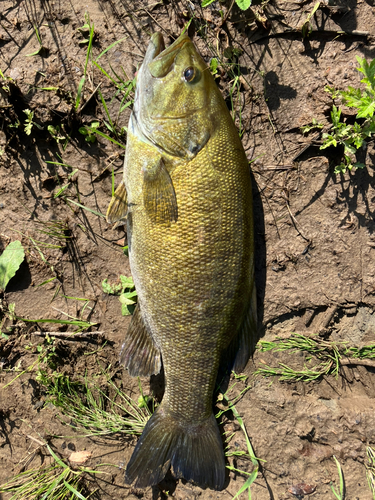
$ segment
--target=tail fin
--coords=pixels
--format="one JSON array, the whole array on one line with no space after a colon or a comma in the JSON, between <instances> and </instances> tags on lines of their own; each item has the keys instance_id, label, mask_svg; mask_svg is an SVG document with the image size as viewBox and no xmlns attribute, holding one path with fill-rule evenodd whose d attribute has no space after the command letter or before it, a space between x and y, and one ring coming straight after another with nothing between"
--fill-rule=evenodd
<instances>
[{"instance_id":1,"label":"tail fin","mask_svg":"<svg viewBox=\"0 0 375 500\"><path fill-rule=\"evenodd\" d=\"M162 481L170 466L172 466L175 477L191 481L203 488L207 487L217 490L223 489L225 478L225 461L222 441L217 423L213 414L206 420L197 424L193 424L177 421L165 413L162 404L147 423L127 467L125 481L130 485L136 480L135 487L143 488L157 484Z\"/></svg>"}]
</instances>

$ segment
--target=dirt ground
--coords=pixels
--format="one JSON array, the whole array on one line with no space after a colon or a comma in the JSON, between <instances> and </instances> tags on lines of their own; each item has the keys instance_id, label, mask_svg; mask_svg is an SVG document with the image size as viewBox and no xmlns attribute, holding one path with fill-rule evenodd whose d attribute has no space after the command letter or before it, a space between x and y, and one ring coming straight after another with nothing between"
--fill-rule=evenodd
<instances>
[{"instance_id":1,"label":"dirt ground","mask_svg":"<svg viewBox=\"0 0 375 500\"><path fill-rule=\"evenodd\" d=\"M175 39L194 13L191 29L195 42L207 63L217 50L226 63L233 47L239 50L240 94L234 93L237 126L241 122L243 143L253 171L256 245L256 276L263 341L296 332L308 335L319 332L324 338L360 347L375 343L375 151L372 142L364 152L366 168L341 175L333 173L334 159L307 153L294 160L316 133L303 135L299 129L314 118L327 125L332 102L324 89L327 84L342 89L361 85L356 56L374 59L375 8L372 0L342 0L323 2L311 19L311 34L303 39L301 28L316 2L272 0L242 13L234 4L223 24L219 8L226 14L232 2L215 2L203 10L198 1L167 1L87 0L82 4L64 0L1 0L0 19L0 68L10 88L0 93L0 251L17 238L26 249L26 259L2 296L0 318L14 328L0 340L0 383L2 387L35 362L41 331L64 333L67 326L6 319L7 304L14 303L17 318L82 318L97 323L90 331L101 331L100 340L69 340L58 336L55 344L61 372L71 377L98 372L98 365L111 368L123 391L138 398L138 386L117 363L119 350L130 318L121 316L119 298L103 293L101 281L116 282L121 274L130 276L128 261L121 247L126 244L124 228L111 229L103 218L111 196L111 170L115 172L116 185L120 182L124 150L101 136L92 144L78 130L98 119L102 133L113 136L105 124L108 120L99 95L98 86L117 130L127 125L131 106L119 114L121 96L114 85L89 59L82 97L76 112L76 98L86 61L88 32L77 30L89 20L94 26L93 59L122 38L99 59L102 67L132 79L143 58L151 33L161 31L169 41ZM246 370L250 389L236 406L246 426L257 457L265 461L252 488L253 500L297 498L290 492L299 482L316 487L312 499L335 499L329 483L339 486L335 455L344 470L347 500L371 500L366 478L366 446L375 445L375 369L370 366L348 366L336 377L326 377L316 382L288 384L252 376L259 365L298 362L298 354L256 351ZM169 477L159 486L142 492L124 484L124 468L134 448L136 439L86 439L61 424L55 407L43 406L44 394L31 369L0 392L0 485L18 472L20 462L39 447L33 439L46 439L63 458L73 449L92 451L91 465L108 462L108 475L93 482L94 498L107 499L137 498L152 499L230 499L245 481L245 476L230 471L223 492L204 490ZM246 450L244 435L232 417L223 420L223 430L236 432L232 441L236 449ZM218 83L230 108L231 78L219 68ZM25 108L34 112L31 135L24 132ZM56 141L46 128L61 126L61 134L69 138ZM53 237L49 234L53 223L59 224L66 239ZM45 460L42 449L29 465L35 468ZM251 463L238 460L239 469L251 471ZM30 56L39 49L36 26L44 49L39 54ZM60 187L67 185L63 195L54 197ZM144 391L148 392L148 380L143 381ZM125 145L125 133L117 139ZM73 202L91 208L91 213ZM60 247L47 247L39 241ZM86 298L87 303L71 298Z\"/></svg>"}]
</instances>

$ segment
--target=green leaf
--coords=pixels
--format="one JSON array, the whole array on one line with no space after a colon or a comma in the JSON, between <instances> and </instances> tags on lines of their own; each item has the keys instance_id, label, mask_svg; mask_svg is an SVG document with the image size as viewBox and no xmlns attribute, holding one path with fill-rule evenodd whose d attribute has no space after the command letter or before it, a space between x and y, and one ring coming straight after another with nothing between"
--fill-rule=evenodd
<instances>
[{"instance_id":1,"label":"green leaf","mask_svg":"<svg viewBox=\"0 0 375 500\"><path fill-rule=\"evenodd\" d=\"M250 6L252 2L252 0L236 0L236 3L241 10L247 10Z\"/></svg>"},{"instance_id":2,"label":"green leaf","mask_svg":"<svg viewBox=\"0 0 375 500\"><path fill-rule=\"evenodd\" d=\"M336 174L345 174L346 172L347 166L343 163L341 163L335 167L334 172Z\"/></svg>"},{"instance_id":3,"label":"green leaf","mask_svg":"<svg viewBox=\"0 0 375 500\"><path fill-rule=\"evenodd\" d=\"M343 141L344 147L345 147L344 152L344 154L355 154L356 152L356 148L351 145L348 141Z\"/></svg>"},{"instance_id":4,"label":"green leaf","mask_svg":"<svg viewBox=\"0 0 375 500\"><path fill-rule=\"evenodd\" d=\"M128 316L133 314L135 308L135 304L122 304L121 307L121 312L123 316Z\"/></svg>"},{"instance_id":5,"label":"green leaf","mask_svg":"<svg viewBox=\"0 0 375 500\"><path fill-rule=\"evenodd\" d=\"M107 278L102 281L102 288L104 293L111 294L116 294L121 292L122 290L122 286L121 284L113 285L109 283Z\"/></svg>"},{"instance_id":6,"label":"green leaf","mask_svg":"<svg viewBox=\"0 0 375 500\"><path fill-rule=\"evenodd\" d=\"M77 130L79 130L79 134L80 132L81 134L86 136L86 134L87 136L89 132L87 131L86 127L81 127Z\"/></svg>"},{"instance_id":7,"label":"green leaf","mask_svg":"<svg viewBox=\"0 0 375 500\"><path fill-rule=\"evenodd\" d=\"M371 117L374 115L375 107L375 100L370 98L366 99L363 99L361 105L357 107L359 111L357 115L357 118L364 118Z\"/></svg>"},{"instance_id":8,"label":"green leaf","mask_svg":"<svg viewBox=\"0 0 375 500\"><path fill-rule=\"evenodd\" d=\"M75 106L75 110L77 111L79 107L81 101L83 88L85 83L86 77L87 76L83 75L80 81L78 86L76 99Z\"/></svg>"},{"instance_id":9,"label":"green leaf","mask_svg":"<svg viewBox=\"0 0 375 500\"><path fill-rule=\"evenodd\" d=\"M24 250L20 241L17 240L10 243L6 248L0 257L0 291L5 291L6 287L11 279L16 273L24 259L25 255Z\"/></svg>"},{"instance_id":10,"label":"green leaf","mask_svg":"<svg viewBox=\"0 0 375 500\"><path fill-rule=\"evenodd\" d=\"M331 117L333 125L336 127L337 127L338 123L339 123L341 114L341 110L335 107L337 106L333 105L331 113Z\"/></svg>"},{"instance_id":11,"label":"green leaf","mask_svg":"<svg viewBox=\"0 0 375 500\"><path fill-rule=\"evenodd\" d=\"M374 59L368 64L365 58L361 59L361 58L357 56L357 60L361 67L356 69L361 72L365 75L366 78L362 80L362 82L369 85L374 89L375 87L375 59Z\"/></svg>"},{"instance_id":12,"label":"green leaf","mask_svg":"<svg viewBox=\"0 0 375 500\"><path fill-rule=\"evenodd\" d=\"M323 136L324 143L323 144L320 148L322 150L332 145L335 147L337 146L337 142L335 138L331 135L324 133Z\"/></svg>"},{"instance_id":13,"label":"green leaf","mask_svg":"<svg viewBox=\"0 0 375 500\"><path fill-rule=\"evenodd\" d=\"M215 1L216 0L203 0L202 3L202 7L205 7L209 5Z\"/></svg>"},{"instance_id":14,"label":"green leaf","mask_svg":"<svg viewBox=\"0 0 375 500\"><path fill-rule=\"evenodd\" d=\"M250 487L257 477L258 471L258 469L257 469L253 471L244 484L239 490L236 494L232 499L233 500L234 500L242 493L248 488Z\"/></svg>"},{"instance_id":15,"label":"green leaf","mask_svg":"<svg viewBox=\"0 0 375 500\"><path fill-rule=\"evenodd\" d=\"M215 75L217 73L218 63L218 59L216 58L212 58L210 62L210 69L212 74Z\"/></svg>"},{"instance_id":16,"label":"green leaf","mask_svg":"<svg viewBox=\"0 0 375 500\"><path fill-rule=\"evenodd\" d=\"M134 304L137 302L132 298L137 296L137 292L135 291L133 292L129 292L123 293L119 296L119 300L121 304L130 305Z\"/></svg>"},{"instance_id":17,"label":"green leaf","mask_svg":"<svg viewBox=\"0 0 375 500\"><path fill-rule=\"evenodd\" d=\"M134 284L133 279L132 277L128 277L121 275L120 276L120 281L124 291L126 288L133 289L135 285Z\"/></svg>"},{"instance_id":18,"label":"green leaf","mask_svg":"<svg viewBox=\"0 0 375 500\"><path fill-rule=\"evenodd\" d=\"M355 88L349 86L347 91L341 91L340 93L343 99L344 105L345 103L348 107L352 107L357 108L362 104L362 99L363 99L361 90L359 89L353 89Z\"/></svg>"}]
</instances>

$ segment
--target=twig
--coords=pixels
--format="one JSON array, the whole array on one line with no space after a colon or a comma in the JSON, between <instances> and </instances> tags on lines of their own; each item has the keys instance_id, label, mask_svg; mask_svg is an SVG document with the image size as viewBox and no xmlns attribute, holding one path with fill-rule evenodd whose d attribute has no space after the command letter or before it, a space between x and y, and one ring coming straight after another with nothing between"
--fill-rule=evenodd
<instances>
[{"instance_id":1,"label":"twig","mask_svg":"<svg viewBox=\"0 0 375 500\"><path fill-rule=\"evenodd\" d=\"M46 443L37 439L34 437L30 435L26 435L26 437L34 441L42 447L47 445L46 444Z\"/></svg>"},{"instance_id":2,"label":"twig","mask_svg":"<svg viewBox=\"0 0 375 500\"><path fill-rule=\"evenodd\" d=\"M295 228L298 233L303 239L309 243L311 243L311 240L305 237L301 232L298 227L297 221L296 220L290 209L288 201L286 201L286 205L292 221Z\"/></svg>"},{"instance_id":3,"label":"twig","mask_svg":"<svg viewBox=\"0 0 375 500\"><path fill-rule=\"evenodd\" d=\"M266 165L268 166L263 166L259 168L263 171L282 171L294 169L296 168L295 165ZM253 171L256 171L254 170L256 169L252 168Z\"/></svg>"},{"instance_id":4,"label":"twig","mask_svg":"<svg viewBox=\"0 0 375 500\"><path fill-rule=\"evenodd\" d=\"M90 95L83 105L77 110L77 114L80 114L82 111L86 106L92 98L94 96L101 85L101 81Z\"/></svg>"},{"instance_id":5,"label":"twig","mask_svg":"<svg viewBox=\"0 0 375 500\"><path fill-rule=\"evenodd\" d=\"M228 17L233 7L235 0L232 0L231 4L224 17L221 24L221 28L224 25L227 20Z\"/></svg>"},{"instance_id":6,"label":"twig","mask_svg":"<svg viewBox=\"0 0 375 500\"><path fill-rule=\"evenodd\" d=\"M138 10L142 10L158 25L160 29L165 32L167 36L172 36L170 37L175 38L172 34L165 30L163 26L160 24L159 23L155 18L148 10L143 7L142 8Z\"/></svg>"},{"instance_id":7,"label":"twig","mask_svg":"<svg viewBox=\"0 0 375 500\"><path fill-rule=\"evenodd\" d=\"M370 367L375 368L375 360L369 359L349 358L345 359L340 359L339 363L340 363L341 366L346 366L353 365L366 366Z\"/></svg>"},{"instance_id":8,"label":"twig","mask_svg":"<svg viewBox=\"0 0 375 500\"><path fill-rule=\"evenodd\" d=\"M366 38L370 36L370 32L364 31L355 30L351 31L347 31L347 32L339 30L338 31L332 30L325 30L313 29L310 33L310 38L314 34L318 34L332 36L343 36L364 37ZM291 30L286 30L282 32L272 33L262 36L254 41L250 41L250 44L254 44L259 42L265 39L274 38L281 38L296 35L302 39L302 32L297 29L289 29Z\"/></svg>"},{"instance_id":9,"label":"twig","mask_svg":"<svg viewBox=\"0 0 375 500\"><path fill-rule=\"evenodd\" d=\"M86 332L50 332L40 331L31 332L32 336L33 335L45 337L47 336L64 338L73 340L77 340L79 341L87 339L91 339L92 336L99 335L104 335L104 331Z\"/></svg>"}]
</instances>

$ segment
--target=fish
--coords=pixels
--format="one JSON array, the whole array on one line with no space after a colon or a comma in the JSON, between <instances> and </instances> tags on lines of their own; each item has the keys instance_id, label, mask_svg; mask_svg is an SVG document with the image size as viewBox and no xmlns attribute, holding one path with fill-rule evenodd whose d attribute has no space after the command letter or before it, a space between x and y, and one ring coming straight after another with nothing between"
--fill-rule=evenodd
<instances>
[{"instance_id":1,"label":"fish","mask_svg":"<svg viewBox=\"0 0 375 500\"><path fill-rule=\"evenodd\" d=\"M213 411L213 397L219 367L231 362L234 370L238 372L244 369L253 349L257 324L254 273L254 245L251 179L248 160L230 113L209 69L188 35L184 32L166 49L161 33L153 33L142 64L138 72L133 110L129 121L123 179L113 196L107 211L107 222L116 225L126 222L130 268L139 299L122 346L120 361L132 376L150 376L164 369L165 389L163 399L147 423L126 468L125 481L140 489L161 483L170 467L176 479L182 478L203 488L224 489L226 465L222 438Z\"/></svg>"}]
</instances>

